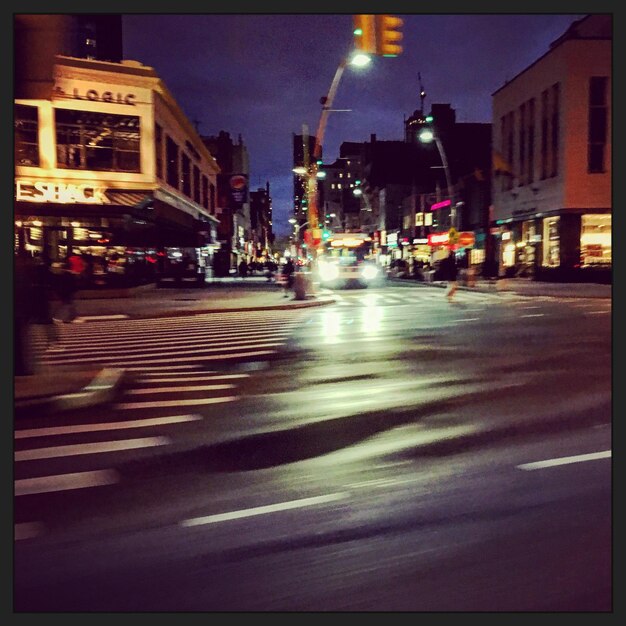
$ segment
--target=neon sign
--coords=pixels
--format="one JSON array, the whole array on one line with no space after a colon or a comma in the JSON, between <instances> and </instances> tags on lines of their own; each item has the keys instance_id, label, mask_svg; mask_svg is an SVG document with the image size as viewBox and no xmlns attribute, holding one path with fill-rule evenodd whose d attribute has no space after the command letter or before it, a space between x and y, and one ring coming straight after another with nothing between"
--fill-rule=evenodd
<instances>
[{"instance_id":1,"label":"neon sign","mask_svg":"<svg viewBox=\"0 0 626 626\"><path fill-rule=\"evenodd\" d=\"M451 205L451 200L448 199L441 202L436 203L431 206L431 211L446 207Z\"/></svg>"}]
</instances>

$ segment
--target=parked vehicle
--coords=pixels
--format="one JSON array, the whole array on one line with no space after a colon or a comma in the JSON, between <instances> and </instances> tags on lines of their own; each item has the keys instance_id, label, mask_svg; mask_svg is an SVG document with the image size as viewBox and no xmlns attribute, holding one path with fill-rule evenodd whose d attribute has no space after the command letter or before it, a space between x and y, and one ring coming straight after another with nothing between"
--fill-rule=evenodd
<instances>
[{"instance_id":1,"label":"parked vehicle","mask_svg":"<svg viewBox=\"0 0 626 626\"><path fill-rule=\"evenodd\" d=\"M157 266L156 283L160 288L167 285L180 287L190 285L200 287L205 284L207 275L208 255L202 248L165 248L157 253L158 259Z\"/></svg>"}]
</instances>

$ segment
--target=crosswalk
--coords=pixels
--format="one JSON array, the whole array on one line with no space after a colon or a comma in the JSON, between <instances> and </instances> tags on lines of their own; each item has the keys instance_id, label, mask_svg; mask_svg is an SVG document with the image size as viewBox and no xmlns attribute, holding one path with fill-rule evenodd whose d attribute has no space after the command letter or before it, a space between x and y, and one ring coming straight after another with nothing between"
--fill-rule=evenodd
<instances>
[{"instance_id":1,"label":"crosswalk","mask_svg":"<svg viewBox=\"0 0 626 626\"><path fill-rule=\"evenodd\" d=\"M405 289L385 290L360 290L356 291L342 290L329 291L329 295L334 299L339 307L366 307L375 304L387 306L436 304L446 300L446 290L439 288L434 289L404 288ZM459 290L454 296L454 301L465 304L496 302L502 303L511 302L519 302L526 299L525 297L511 292L500 292L496 293Z\"/></svg>"},{"instance_id":2,"label":"crosswalk","mask_svg":"<svg viewBox=\"0 0 626 626\"><path fill-rule=\"evenodd\" d=\"M285 310L240 312L142 320L106 321L61 326L61 350L42 354L44 367L121 367L131 373L131 378L118 401L105 411L91 410L68 416L52 424L36 417L23 426L16 424L14 450L15 497L17 506L26 496L35 497L114 485L121 479L115 469L117 463L172 444L184 430L207 418L211 411L238 401L242 385L250 375L240 369L234 371L230 365L266 360L276 354L302 322L303 310ZM15 539L30 539L45 532L45 524L35 519L18 519L16 514Z\"/></svg>"}]
</instances>

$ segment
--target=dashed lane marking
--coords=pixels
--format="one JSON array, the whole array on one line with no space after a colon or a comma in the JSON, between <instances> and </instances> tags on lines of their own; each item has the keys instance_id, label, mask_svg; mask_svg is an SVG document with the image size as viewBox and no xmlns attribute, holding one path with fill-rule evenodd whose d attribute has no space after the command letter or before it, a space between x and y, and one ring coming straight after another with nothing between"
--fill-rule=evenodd
<instances>
[{"instance_id":1,"label":"dashed lane marking","mask_svg":"<svg viewBox=\"0 0 626 626\"><path fill-rule=\"evenodd\" d=\"M548 460L523 464L516 466L518 469L527 470L534 470L557 466L574 463L610 458L612 454L610 450L595 453L550 459Z\"/></svg>"},{"instance_id":2,"label":"dashed lane marking","mask_svg":"<svg viewBox=\"0 0 626 626\"><path fill-rule=\"evenodd\" d=\"M119 482L119 474L114 470L110 469L40 477L16 480L15 483L15 496L31 495L108 485Z\"/></svg>"}]
</instances>

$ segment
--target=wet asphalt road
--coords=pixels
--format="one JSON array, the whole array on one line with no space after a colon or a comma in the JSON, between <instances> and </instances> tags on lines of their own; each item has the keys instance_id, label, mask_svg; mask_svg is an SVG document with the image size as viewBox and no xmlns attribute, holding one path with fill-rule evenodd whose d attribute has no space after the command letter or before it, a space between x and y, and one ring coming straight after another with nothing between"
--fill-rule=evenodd
<instances>
[{"instance_id":1,"label":"wet asphalt road","mask_svg":"<svg viewBox=\"0 0 626 626\"><path fill-rule=\"evenodd\" d=\"M148 334L128 323L68 331L66 354L54 356L59 362L108 358L137 362L136 378L116 407L60 416L55 423L71 432L36 431L51 424L37 417L15 426L31 435L16 439L16 479L22 489L46 478L78 474L109 478L101 484L76 489L16 495L15 610L110 611L320 610L503 611L606 610L610 608L611 509L610 408L611 374L610 302L459 293L449 304L439 288L338 291L338 304L318 309L226 318L220 323L188 318L161 325ZM225 322L237 328L236 336L206 337L207 328L222 329ZM524 464L572 456L570 462L527 469ZM124 428L96 431L93 424L125 423ZM140 448L121 449L130 440L148 442ZM118 441L109 451L84 447ZM31 450L54 449L45 457ZM179 421L157 421L178 415Z\"/></svg>"}]
</instances>

